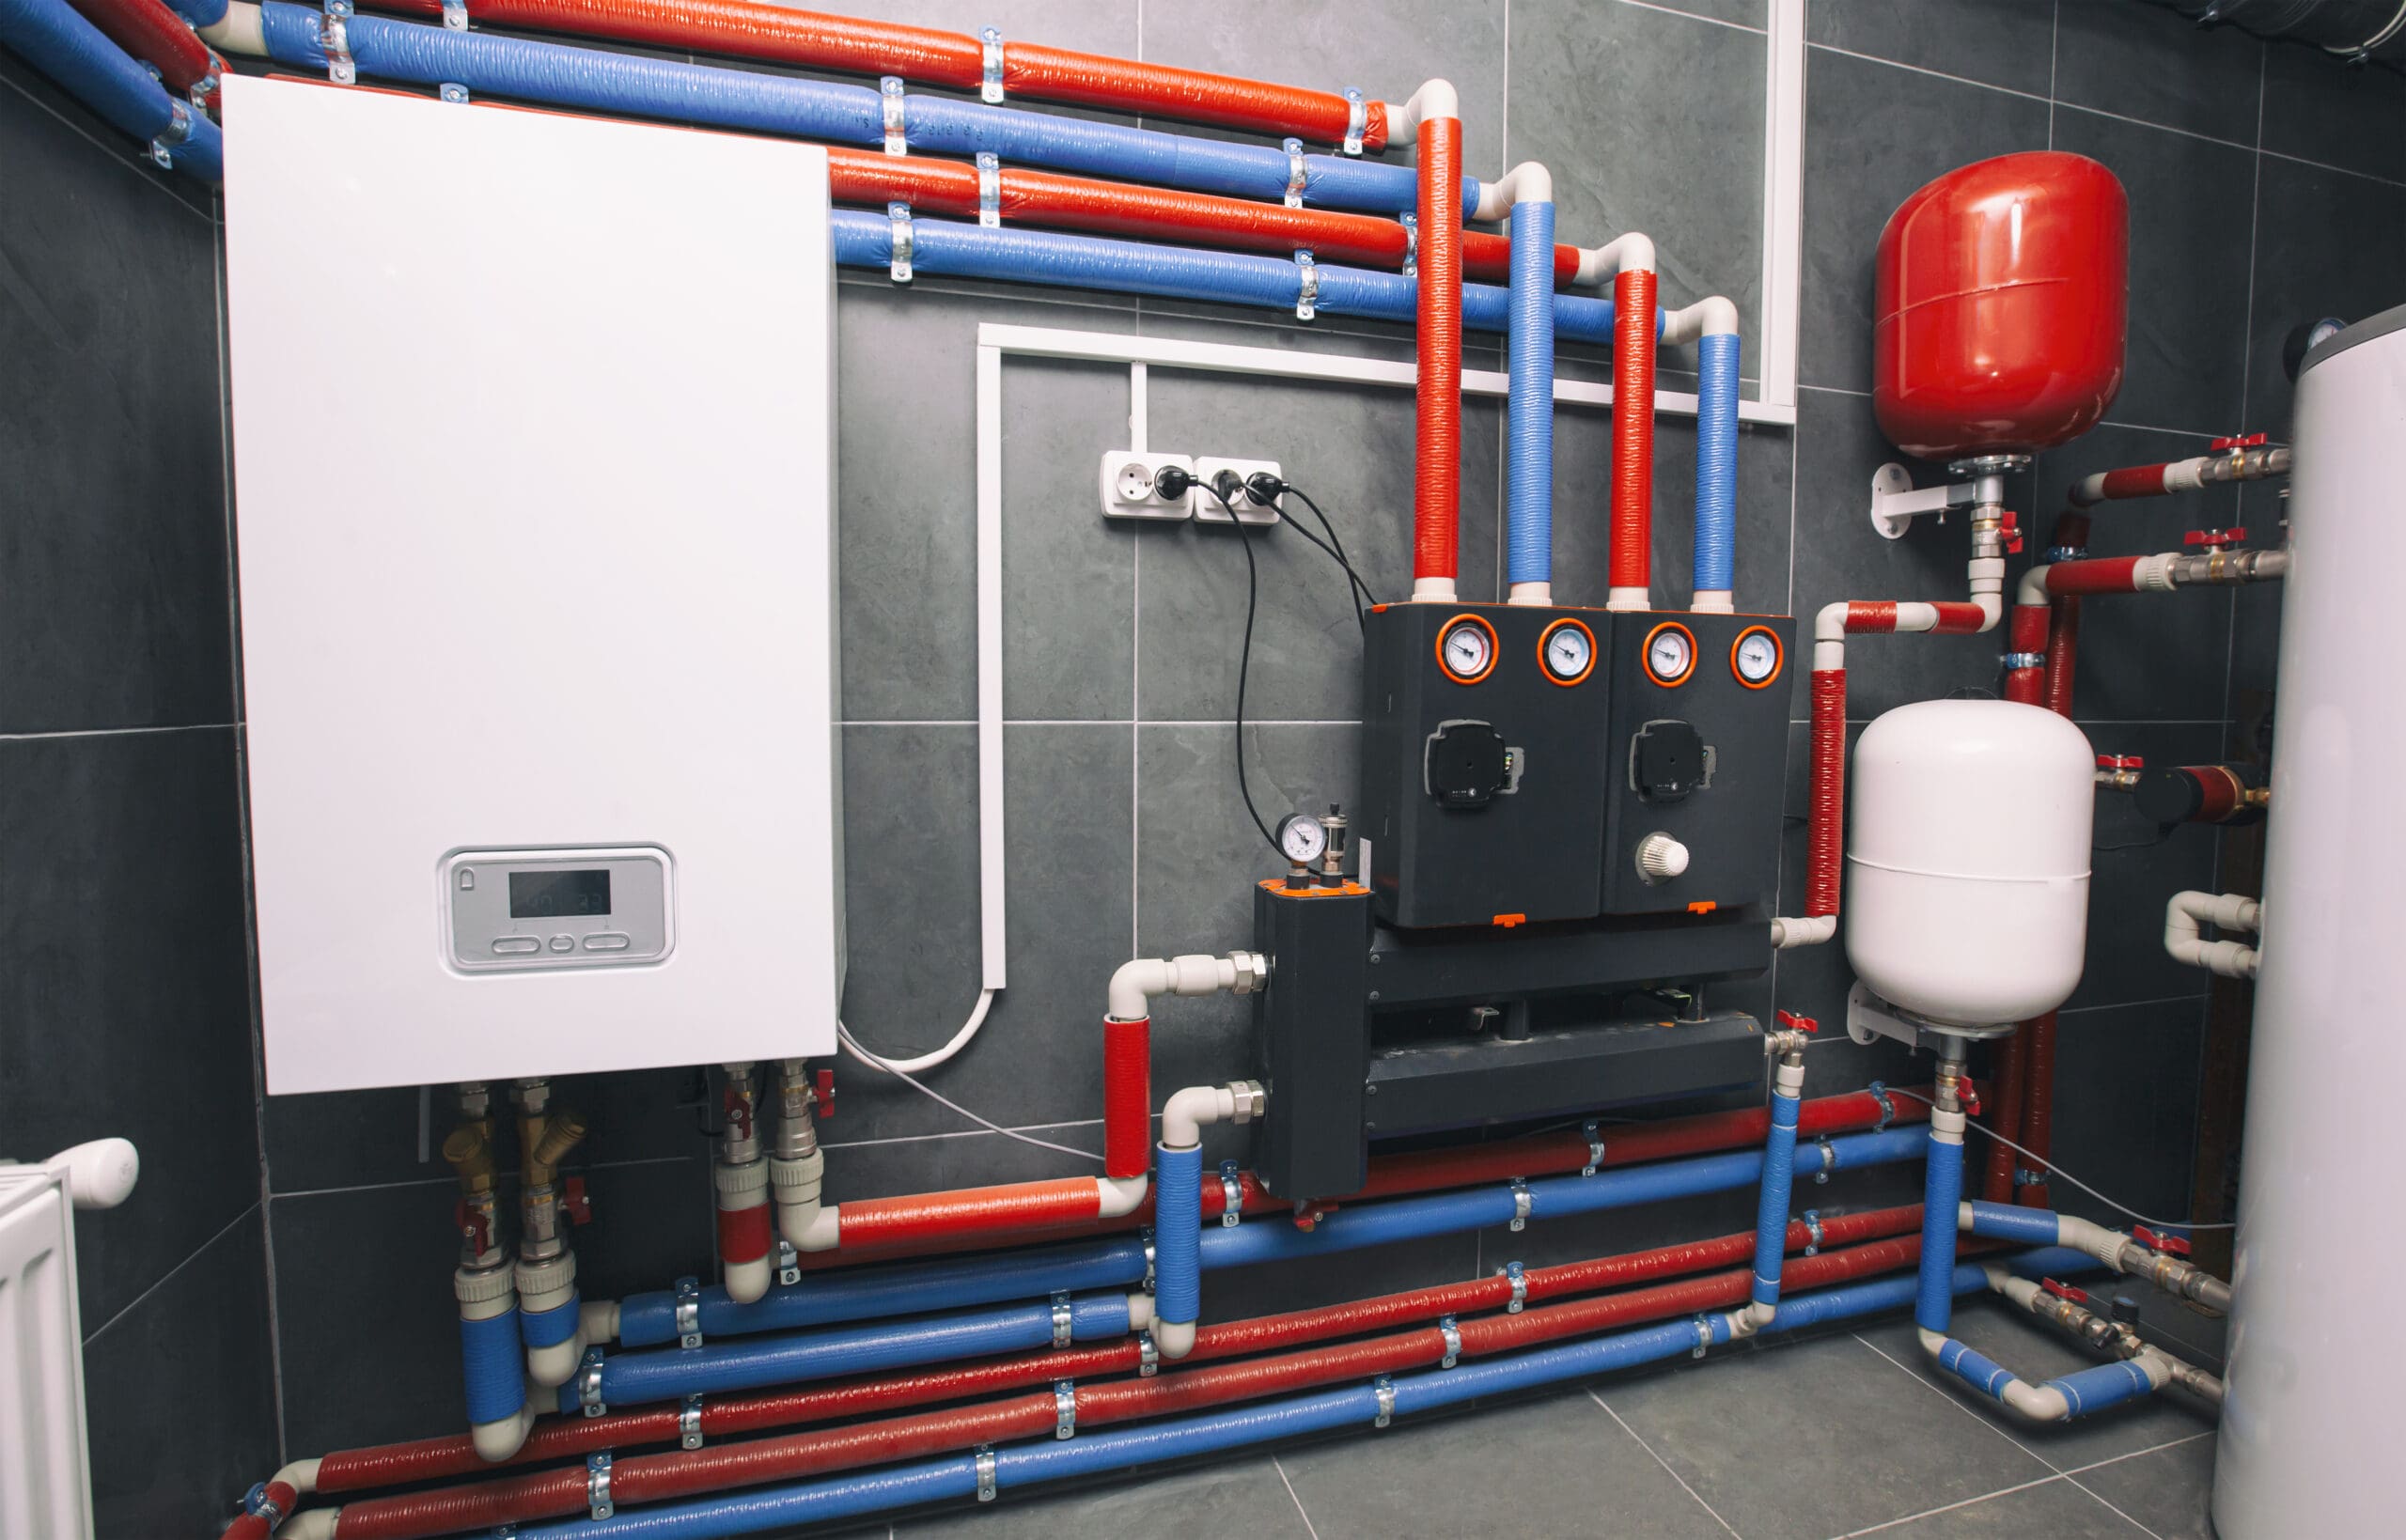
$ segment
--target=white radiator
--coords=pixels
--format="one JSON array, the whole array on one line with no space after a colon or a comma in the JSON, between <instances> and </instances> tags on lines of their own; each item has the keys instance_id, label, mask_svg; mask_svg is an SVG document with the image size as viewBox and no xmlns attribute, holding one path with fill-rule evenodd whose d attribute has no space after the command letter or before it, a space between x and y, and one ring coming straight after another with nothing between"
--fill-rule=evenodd
<instances>
[{"instance_id":1,"label":"white radiator","mask_svg":"<svg viewBox=\"0 0 2406 1540\"><path fill-rule=\"evenodd\" d=\"M114 1206L130 1192L137 1168L133 1146L120 1139L76 1146L40 1166L0 1164L0 1540L88 1540L92 1527L72 1208Z\"/></svg>"}]
</instances>

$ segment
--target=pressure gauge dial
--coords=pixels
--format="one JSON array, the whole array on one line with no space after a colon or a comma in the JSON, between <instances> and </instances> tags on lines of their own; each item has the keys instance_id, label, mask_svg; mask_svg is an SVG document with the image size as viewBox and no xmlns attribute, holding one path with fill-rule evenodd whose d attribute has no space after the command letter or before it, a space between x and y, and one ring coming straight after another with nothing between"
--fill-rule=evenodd
<instances>
[{"instance_id":1,"label":"pressure gauge dial","mask_svg":"<svg viewBox=\"0 0 2406 1540\"><path fill-rule=\"evenodd\" d=\"M1437 646L1438 660L1445 673L1458 683L1472 684L1483 678L1493 667L1497 645L1494 631L1486 620L1475 615L1462 615L1447 622L1440 631Z\"/></svg>"},{"instance_id":2,"label":"pressure gauge dial","mask_svg":"<svg viewBox=\"0 0 2406 1540\"><path fill-rule=\"evenodd\" d=\"M1595 646L1592 634L1585 624L1573 618L1563 618L1551 623L1540 635L1539 657L1546 677L1555 683L1567 686L1578 683L1585 678L1592 668L1595 655Z\"/></svg>"},{"instance_id":3,"label":"pressure gauge dial","mask_svg":"<svg viewBox=\"0 0 2406 1540\"><path fill-rule=\"evenodd\" d=\"M1686 681L1695 667L1695 646L1693 635L1685 627L1675 622L1665 622L1656 627L1648 633L1644 646L1644 664L1648 675L1657 684L1675 687Z\"/></svg>"},{"instance_id":4,"label":"pressure gauge dial","mask_svg":"<svg viewBox=\"0 0 2406 1540\"><path fill-rule=\"evenodd\" d=\"M1767 629L1757 627L1742 631L1733 646L1731 655L1732 671L1742 684L1750 689L1762 689L1775 680L1781 669L1783 649L1776 635Z\"/></svg>"},{"instance_id":5,"label":"pressure gauge dial","mask_svg":"<svg viewBox=\"0 0 2406 1540\"><path fill-rule=\"evenodd\" d=\"M1289 815L1276 825L1275 838L1280 850L1297 866L1305 866L1319 860L1327 848L1328 839L1326 829L1320 819L1310 815L1298 813Z\"/></svg>"}]
</instances>

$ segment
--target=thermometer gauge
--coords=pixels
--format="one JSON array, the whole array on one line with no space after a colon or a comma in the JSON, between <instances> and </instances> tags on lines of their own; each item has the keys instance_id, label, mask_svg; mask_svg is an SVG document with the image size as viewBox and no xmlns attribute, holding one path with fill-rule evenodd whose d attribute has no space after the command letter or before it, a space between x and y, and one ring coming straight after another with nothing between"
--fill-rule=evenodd
<instances>
[{"instance_id":1,"label":"thermometer gauge","mask_svg":"<svg viewBox=\"0 0 2406 1540\"><path fill-rule=\"evenodd\" d=\"M1476 616L1465 615L1449 622L1440 633L1437 650L1439 661L1446 674L1458 683L1472 684L1484 677L1494 663L1496 642L1492 627Z\"/></svg>"},{"instance_id":2,"label":"thermometer gauge","mask_svg":"<svg viewBox=\"0 0 2406 1540\"><path fill-rule=\"evenodd\" d=\"M1777 677L1782 660L1780 645L1775 634L1757 627L1742 633L1732 648L1731 666L1741 683L1751 689L1761 689Z\"/></svg>"},{"instance_id":3,"label":"thermometer gauge","mask_svg":"<svg viewBox=\"0 0 2406 1540\"><path fill-rule=\"evenodd\" d=\"M1555 622L1546 629L1540 639L1539 655L1546 676L1555 683L1567 686L1577 683L1586 677L1592 666L1595 651L1592 634L1582 622L1566 618Z\"/></svg>"},{"instance_id":4,"label":"thermometer gauge","mask_svg":"<svg viewBox=\"0 0 2406 1540\"><path fill-rule=\"evenodd\" d=\"M1675 686L1684 682L1695 667L1695 650L1693 636L1684 627L1675 623L1667 622L1656 627L1648 636L1644 649L1644 663L1648 674L1658 684Z\"/></svg>"},{"instance_id":5,"label":"thermometer gauge","mask_svg":"<svg viewBox=\"0 0 2406 1540\"><path fill-rule=\"evenodd\" d=\"M1306 866L1319 860L1327 848L1328 839L1326 829L1320 819L1310 815L1297 813L1287 816L1276 827L1275 839L1280 850L1297 866Z\"/></svg>"}]
</instances>

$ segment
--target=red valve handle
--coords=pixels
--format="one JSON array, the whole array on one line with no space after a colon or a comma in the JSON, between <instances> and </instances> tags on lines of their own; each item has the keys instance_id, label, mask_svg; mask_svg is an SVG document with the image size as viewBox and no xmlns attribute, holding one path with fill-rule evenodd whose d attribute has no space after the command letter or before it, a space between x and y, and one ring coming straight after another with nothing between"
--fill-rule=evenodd
<instances>
[{"instance_id":1,"label":"red valve handle","mask_svg":"<svg viewBox=\"0 0 2406 1540\"><path fill-rule=\"evenodd\" d=\"M464 1234L473 1233L473 1248L479 1254L492 1249L492 1242L490 1217L479 1210L474 1210L463 1198L455 1205L455 1228Z\"/></svg>"},{"instance_id":2,"label":"red valve handle","mask_svg":"<svg viewBox=\"0 0 2406 1540\"><path fill-rule=\"evenodd\" d=\"M831 1067L819 1069L816 1078L816 1092L818 1114L821 1119L832 1119L835 1092L835 1070Z\"/></svg>"},{"instance_id":3,"label":"red valve handle","mask_svg":"<svg viewBox=\"0 0 2406 1540\"><path fill-rule=\"evenodd\" d=\"M1976 1084L1970 1076L1962 1075L1958 1078L1959 1097L1966 1113L1976 1116L1981 1113L1981 1104Z\"/></svg>"},{"instance_id":4,"label":"red valve handle","mask_svg":"<svg viewBox=\"0 0 2406 1540\"><path fill-rule=\"evenodd\" d=\"M2241 449L2259 446L2267 443L2267 434L2262 431L2250 435L2215 438L2211 443L2211 450L2215 452L2237 448Z\"/></svg>"},{"instance_id":5,"label":"red valve handle","mask_svg":"<svg viewBox=\"0 0 2406 1540\"><path fill-rule=\"evenodd\" d=\"M2085 1304L2091 1299L2086 1291L2049 1278L2040 1280L2040 1287L2047 1293L2074 1303Z\"/></svg>"},{"instance_id":6,"label":"red valve handle","mask_svg":"<svg viewBox=\"0 0 2406 1540\"><path fill-rule=\"evenodd\" d=\"M740 1097L731 1085L724 1092L723 1108L725 1115L740 1138L749 1138L752 1134L753 1110L748 1099Z\"/></svg>"},{"instance_id":7,"label":"red valve handle","mask_svg":"<svg viewBox=\"0 0 2406 1540\"><path fill-rule=\"evenodd\" d=\"M1819 1030L1818 1019L1786 1010L1775 1010L1775 1019L1780 1026L1809 1034L1817 1034Z\"/></svg>"},{"instance_id":8,"label":"red valve handle","mask_svg":"<svg viewBox=\"0 0 2406 1540\"><path fill-rule=\"evenodd\" d=\"M2141 1244L2163 1254L2183 1256L2191 1255L2191 1243L2186 1237L2154 1230L2145 1225L2135 1225L2133 1229L2133 1236Z\"/></svg>"},{"instance_id":9,"label":"red valve handle","mask_svg":"<svg viewBox=\"0 0 2406 1540\"><path fill-rule=\"evenodd\" d=\"M591 1206L584 1176L573 1176L566 1179L561 1207L572 1225L582 1226L591 1221L592 1215Z\"/></svg>"},{"instance_id":10,"label":"red valve handle","mask_svg":"<svg viewBox=\"0 0 2406 1540\"><path fill-rule=\"evenodd\" d=\"M2009 509L2000 513L1999 531L2003 538L2003 548L2008 553L2020 553L2023 548L2023 538L2018 525L2018 515Z\"/></svg>"},{"instance_id":11,"label":"red valve handle","mask_svg":"<svg viewBox=\"0 0 2406 1540\"><path fill-rule=\"evenodd\" d=\"M2113 770L2134 770L2144 769L2145 761L2140 755L2098 754L2096 762L2099 769Z\"/></svg>"},{"instance_id":12,"label":"red valve handle","mask_svg":"<svg viewBox=\"0 0 2406 1540\"><path fill-rule=\"evenodd\" d=\"M2184 546L2217 548L2243 541L2247 537L2247 530L2242 526L2224 530L2212 529L2188 531L2183 535Z\"/></svg>"}]
</instances>

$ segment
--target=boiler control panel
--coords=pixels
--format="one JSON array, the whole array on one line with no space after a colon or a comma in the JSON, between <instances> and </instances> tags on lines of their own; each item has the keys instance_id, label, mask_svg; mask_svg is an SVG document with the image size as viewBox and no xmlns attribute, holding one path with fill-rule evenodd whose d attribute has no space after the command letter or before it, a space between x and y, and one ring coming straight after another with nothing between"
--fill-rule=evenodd
<instances>
[{"instance_id":1,"label":"boiler control panel","mask_svg":"<svg viewBox=\"0 0 2406 1540\"><path fill-rule=\"evenodd\" d=\"M470 972L584 968L660 962L674 946L670 857L658 847L621 847L567 850L479 850L457 852L445 860L441 873L445 917L440 942L452 967Z\"/></svg>"}]
</instances>

